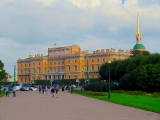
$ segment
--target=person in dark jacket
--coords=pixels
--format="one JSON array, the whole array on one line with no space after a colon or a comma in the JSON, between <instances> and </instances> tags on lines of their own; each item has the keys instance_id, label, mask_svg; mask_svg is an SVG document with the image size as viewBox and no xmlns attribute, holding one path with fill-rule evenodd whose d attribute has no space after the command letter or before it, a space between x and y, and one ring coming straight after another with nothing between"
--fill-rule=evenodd
<instances>
[{"instance_id":1,"label":"person in dark jacket","mask_svg":"<svg viewBox=\"0 0 160 120\"><path fill-rule=\"evenodd\" d=\"M12 90L13 90L13 97L16 97L16 88L14 86Z\"/></svg>"},{"instance_id":2,"label":"person in dark jacket","mask_svg":"<svg viewBox=\"0 0 160 120\"><path fill-rule=\"evenodd\" d=\"M53 86L51 89L52 98L54 98L54 94L55 90Z\"/></svg>"},{"instance_id":3,"label":"person in dark jacket","mask_svg":"<svg viewBox=\"0 0 160 120\"><path fill-rule=\"evenodd\" d=\"M62 86L62 91L64 91L64 86Z\"/></svg>"},{"instance_id":4,"label":"person in dark jacket","mask_svg":"<svg viewBox=\"0 0 160 120\"><path fill-rule=\"evenodd\" d=\"M39 86L39 92L41 95L41 86Z\"/></svg>"},{"instance_id":5,"label":"person in dark jacket","mask_svg":"<svg viewBox=\"0 0 160 120\"><path fill-rule=\"evenodd\" d=\"M45 91L45 86L43 84L42 89L43 95Z\"/></svg>"}]
</instances>

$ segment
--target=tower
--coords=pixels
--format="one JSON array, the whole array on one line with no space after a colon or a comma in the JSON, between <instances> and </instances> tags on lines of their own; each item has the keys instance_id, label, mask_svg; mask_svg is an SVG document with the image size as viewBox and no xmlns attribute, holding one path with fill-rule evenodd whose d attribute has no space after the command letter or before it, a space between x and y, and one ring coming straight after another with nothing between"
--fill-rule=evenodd
<instances>
[{"instance_id":1,"label":"tower","mask_svg":"<svg viewBox=\"0 0 160 120\"><path fill-rule=\"evenodd\" d=\"M134 45L133 50L134 51L146 51L145 47L142 43L142 35L140 29L140 25L139 14L137 14L137 26L136 39L136 45Z\"/></svg>"}]
</instances>

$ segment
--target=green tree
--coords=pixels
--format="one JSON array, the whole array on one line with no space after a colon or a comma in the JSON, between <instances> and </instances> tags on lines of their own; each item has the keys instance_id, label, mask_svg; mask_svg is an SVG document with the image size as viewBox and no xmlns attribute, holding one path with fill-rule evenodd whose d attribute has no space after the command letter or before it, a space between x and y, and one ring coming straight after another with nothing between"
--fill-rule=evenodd
<instances>
[{"instance_id":1,"label":"green tree","mask_svg":"<svg viewBox=\"0 0 160 120\"><path fill-rule=\"evenodd\" d=\"M4 63L2 63L1 59L0 62L0 85L3 85L4 81L6 78L7 73L6 72L4 69Z\"/></svg>"}]
</instances>

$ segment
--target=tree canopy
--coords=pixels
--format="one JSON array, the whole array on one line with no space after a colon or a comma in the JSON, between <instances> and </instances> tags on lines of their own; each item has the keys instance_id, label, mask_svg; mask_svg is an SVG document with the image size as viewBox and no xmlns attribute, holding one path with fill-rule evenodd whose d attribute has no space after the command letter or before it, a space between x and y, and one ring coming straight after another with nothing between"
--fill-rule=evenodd
<instances>
[{"instance_id":1,"label":"tree canopy","mask_svg":"<svg viewBox=\"0 0 160 120\"><path fill-rule=\"evenodd\" d=\"M123 60L119 61L113 61L110 65L110 76L111 80L115 80L119 81L120 85L120 89L131 90L139 90L151 92L158 91L160 91L160 54L156 53L155 54L151 54L145 53L146 54L138 55L137 55L128 59ZM104 63L100 68L99 73L101 77L101 79L108 79L109 73L109 65L108 63Z\"/></svg>"},{"instance_id":2,"label":"tree canopy","mask_svg":"<svg viewBox=\"0 0 160 120\"><path fill-rule=\"evenodd\" d=\"M3 83L6 78L6 74L7 74L5 70L4 69L4 63L2 63L1 59L0 61L0 85L3 85Z\"/></svg>"}]
</instances>

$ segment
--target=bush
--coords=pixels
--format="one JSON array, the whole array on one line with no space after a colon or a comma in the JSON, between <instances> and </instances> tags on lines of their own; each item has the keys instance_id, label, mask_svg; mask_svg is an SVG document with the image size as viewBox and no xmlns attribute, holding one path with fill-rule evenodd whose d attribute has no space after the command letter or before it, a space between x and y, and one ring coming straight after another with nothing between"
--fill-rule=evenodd
<instances>
[{"instance_id":1,"label":"bush","mask_svg":"<svg viewBox=\"0 0 160 120\"><path fill-rule=\"evenodd\" d=\"M103 83L95 82L93 83L92 83L86 86L85 89L87 91L101 92L108 92L108 86L109 88L108 83ZM110 87L111 91L116 89L116 84L115 86L112 82L110 85Z\"/></svg>"},{"instance_id":2,"label":"bush","mask_svg":"<svg viewBox=\"0 0 160 120\"><path fill-rule=\"evenodd\" d=\"M160 93L154 93L153 92L152 97L160 97Z\"/></svg>"},{"instance_id":3,"label":"bush","mask_svg":"<svg viewBox=\"0 0 160 120\"><path fill-rule=\"evenodd\" d=\"M101 92L102 92L103 87L101 83L97 82L93 82L95 83L92 83L86 86L85 89L87 91Z\"/></svg>"},{"instance_id":4,"label":"bush","mask_svg":"<svg viewBox=\"0 0 160 120\"><path fill-rule=\"evenodd\" d=\"M112 92L117 93L126 93L126 91L124 90L115 90Z\"/></svg>"},{"instance_id":5,"label":"bush","mask_svg":"<svg viewBox=\"0 0 160 120\"><path fill-rule=\"evenodd\" d=\"M106 96L106 94L102 92L97 92L89 91L85 91L83 92L90 95L101 96Z\"/></svg>"},{"instance_id":6,"label":"bush","mask_svg":"<svg viewBox=\"0 0 160 120\"><path fill-rule=\"evenodd\" d=\"M147 93L142 91L131 91L119 90L115 90L112 92L117 93L122 93L132 95L147 95Z\"/></svg>"}]
</instances>

